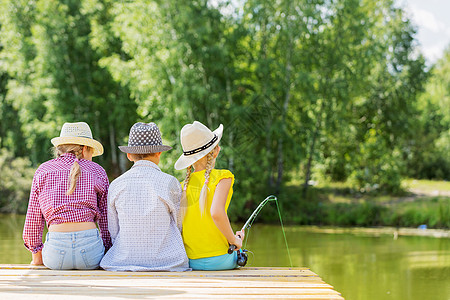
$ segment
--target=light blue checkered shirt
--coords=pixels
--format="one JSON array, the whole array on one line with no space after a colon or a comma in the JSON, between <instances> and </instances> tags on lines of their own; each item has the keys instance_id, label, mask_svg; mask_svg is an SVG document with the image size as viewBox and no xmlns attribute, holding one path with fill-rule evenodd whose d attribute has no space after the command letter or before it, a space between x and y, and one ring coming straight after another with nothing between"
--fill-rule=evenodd
<instances>
[{"instance_id":1,"label":"light blue checkered shirt","mask_svg":"<svg viewBox=\"0 0 450 300\"><path fill-rule=\"evenodd\" d=\"M188 259L185 251L181 234L181 223L179 209L182 190L180 184L176 178L161 171L157 165L147 160L141 160L134 163L132 168L111 183L108 194L108 228L110 232L113 244L109 251L104 256L100 264L103 269L113 271L184 271L189 270Z\"/></svg>"}]
</instances>

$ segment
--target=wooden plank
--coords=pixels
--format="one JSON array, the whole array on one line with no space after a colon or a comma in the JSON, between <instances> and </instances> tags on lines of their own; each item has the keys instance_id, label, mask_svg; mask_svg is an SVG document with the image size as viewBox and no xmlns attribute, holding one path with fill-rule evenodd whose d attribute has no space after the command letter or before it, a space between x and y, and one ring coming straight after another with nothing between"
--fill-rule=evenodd
<instances>
[{"instance_id":1,"label":"wooden plank","mask_svg":"<svg viewBox=\"0 0 450 300\"><path fill-rule=\"evenodd\" d=\"M95 296L112 297L123 296L140 298L150 296L170 296L183 295L183 299L186 295L195 295L204 298L209 296L211 298L224 298L253 297L257 296L262 297L287 296L285 297L304 296L309 296L313 299L318 296L334 297L336 299L342 299L336 291L329 291L313 289L305 289L299 290L294 288L290 289L278 289L245 288L230 290L226 288L221 289L199 288L186 288L182 289L170 288L144 288L124 287L120 288L114 287L88 287L56 286L55 287L47 286L40 288L29 289L21 287L6 289L1 290L2 300L4 293L15 294L17 298L34 297L34 295L52 295Z\"/></svg>"},{"instance_id":2,"label":"wooden plank","mask_svg":"<svg viewBox=\"0 0 450 300\"><path fill-rule=\"evenodd\" d=\"M21 276L36 276L40 275L53 276L85 276L94 277L99 276L106 277L110 276L115 277L128 277L132 276L133 278L146 277L181 277L194 278L198 277L229 278L235 278L233 277L243 278L247 277L254 278L262 278L264 277L273 279L277 278L281 278L283 279L291 277L297 278L306 277L319 278L317 275L308 269L295 270L291 269L281 270L276 269L268 270L247 269L243 268L238 270L220 271L204 271L182 272L112 272L100 270L85 271L83 270L52 270L39 268L39 269L0 268L0 276L10 275Z\"/></svg>"},{"instance_id":3,"label":"wooden plank","mask_svg":"<svg viewBox=\"0 0 450 300\"><path fill-rule=\"evenodd\" d=\"M64 300L79 299L84 299L97 296L112 299L135 298L202 299L222 298L249 299L343 299L340 294L313 272L307 268L243 268L238 270L220 271L166 272L111 272L100 270L87 271L73 270L58 271L46 269L45 267L31 267L27 265L0 265L0 299L7 299L57 299L64 295Z\"/></svg>"},{"instance_id":4,"label":"wooden plank","mask_svg":"<svg viewBox=\"0 0 450 300\"><path fill-rule=\"evenodd\" d=\"M282 270L310 270L309 268L305 267L246 267L238 269L239 271L244 270L253 270L261 271ZM26 269L28 270L37 269L50 270L46 267L41 265L42 266L37 266L25 264L0 264L0 270L3 269ZM225 270L223 271L212 271L215 272L234 272L238 270ZM99 270L102 271L104 270Z\"/></svg>"},{"instance_id":5,"label":"wooden plank","mask_svg":"<svg viewBox=\"0 0 450 300\"><path fill-rule=\"evenodd\" d=\"M149 279L140 280L132 279L125 280L123 279L99 279L95 281L97 285L106 286L111 285L119 287L120 286L147 287L168 287L187 288L196 285L208 288L239 288L243 287L242 281L234 280L204 280L206 279L192 280L160 279L159 280ZM245 287L250 288L306 288L331 289L334 287L326 283L304 282L300 281L296 282L271 282L249 281L245 281ZM87 280L71 280L65 279L63 283L54 282L59 280L50 279L39 277L40 278L27 279L27 287L34 287L39 288L42 283L52 283L60 285L75 285L83 283L88 284ZM11 285L14 281L23 280L23 278L16 278L10 277L5 279L3 276L0 282L0 287Z\"/></svg>"},{"instance_id":6,"label":"wooden plank","mask_svg":"<svg viewBox=\"0 0 450 300\"><path fill-rule=\"evenodd\" d=\"M119 275L123 275L130 276L131 273L134 276L187 276L187 277L196 276L203 277L201 276L228 277L241 277L245 276L260 277L265 277L267 276L272 277L281 276L285 277L296 276L318 276L308 268L241 268L236 270L214 271L175 272L110 272L102 270L91 270L87 271L83 270L60 270L54 271L41 266L28 268L24 265L0 265L1 275L8 270L21 270L37 272L42 271L49 272L57 272L58 275L74 272L79 275L88 276L94 276L97 274L101 274L105 276L112 275L116 276Z\"/></svg>"},{"instance_id":7,"label":"wooden plank","mask_svg":"<svg viewBox=\"0 0 450 300\"><path fill-rule=\"evenodd\" d=\"M198 294L219 295L268 295L279 294L294 295L299 293L299 288L282 288L278 287L274 288L248 287L244 286L236 288L235 286L231 291L227 286L213 288L201 286L182 287L182 291L186 293L190 293L194 292ZM54 285L46 284L31 286L11 286L2 288L2 292L35 293L39 291L46 293L57 293L64 289L67 294L78 294L81 289L70 289L76 285L66 284ZM108 285L97 285L88 288L94 292L103 293L113 291L111 290L135 294L144 294L150 291L168 289L177 290L176 287L170 285L162 286L157 288L153 287L118 286ZM301 293L305 295L327 295L338 294L336 291L327 289L306 288L302 288Z\"/></svg>"},{"instance_id":8,"label":"wooden plank","mask_svg":"<svg viewBox=\"0 0 450 300\"><path fill-rule=\"evenodd\" d=\"M220 299L223 297L216 296L193 294L162 294L160 293L140 295L118 294L111 295L111 294L87 294L75 295L59 294L55 294L36 295L38 294L28 295L22 299L28 299L32 295L33 300L60 300L63 295L64 300L77 300L92 299L95 297L103 297L106 299L175 299ZM233 295L233 299L260 299L264 300L277 299L307 299L322 300L320 299L329 300L342 300L342 296L328 295L272 295L268 296L256 295ZM1 293L1 300L14 300L21 299L17 294L9 293ZM227 294L223 298L231 299Z\"/></svg>"}]
</instances>

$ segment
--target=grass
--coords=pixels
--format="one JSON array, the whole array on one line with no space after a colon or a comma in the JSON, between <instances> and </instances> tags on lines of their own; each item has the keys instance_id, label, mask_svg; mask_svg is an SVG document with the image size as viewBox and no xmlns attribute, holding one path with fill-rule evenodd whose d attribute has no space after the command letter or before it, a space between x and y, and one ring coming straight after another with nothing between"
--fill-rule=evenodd
<instances>
[{"instance_id":1,"label":"grass","mask_svg":"<svg viewBox=\"0 0 450 300\"><path fill-rule=\"evenodd\" d=\"M425 224L429 227L450 228L450 197L422 197L414 201L402 203L401 202L392 204L390 210L395 213L396 216L403 216L402 221L404 226L414 226L418 224Z\"/></svg>"},{"instance_id":2,"label":"grass","mask_svg":"<svg viewBox=\"0 0 450 300\"><path fill-rule=\"evenodd\" d=\"M426 196L415 196L410 190L418 191L421 193L430 195L434 193L450 193L450 182L446 181L423 180L411 179L407 179L402 182L402 186L404 187L404 193L397 195L369 194L365 194L354 191L349 183L345 182L322 182L313 187L313 188L318 190L321 195L321 198L333 203L363 203L368 202L380 204L386 204L397 200L401 200L407 197L413 197L417 199L427 201L432 197Z\"/></svg>"},{"instance_id":3,"label":"grass","mask_svg":"<svg viewBox=\"0 0 450 300\"><path fill-rule=\"evenodd\" d=\"M394 196L390 195L365 194L354 191L349 184L340 182L318 184L309 188L307 195L303 197L302 186L294 184L286 186L279 198L282 202L283 210L287 222L292 224L309 225L367 226L389 226L416 227L425 223L430 228L450 228L450 196L418 196L406 191L401 195ZM436 191L444 192L449 191L450 183L443 181L413 180L405 180L405 185L411 186L415 189L426 195ZM424 193L424 188L428 188Z\"/></svg>"},{"instance_id":4,"label":"grass","mask_svg":"<svg viewBox=\"0 0 450 300\"><path fill-rule=\"evenodd\" d=\"M325 182L319 184L315 186L311 186L309 193L311 196L316 197L321 201L325 201L331 203L364 203L368 202L375 203L386 203L392 201L393 196L389 195L377 194L366 194L355 191L349 183L341 182ZM287 188L293 190L299 189L298 187L290 183ZM405 195L407 194L405 191Z\"/></svg>"},{"instance_id":5,"label":"grass","mask_svg":"<svg viewBox=\"0 0 450 300\"><path fill-rule=\"evenodd\" d=\"M402 182L402 183L406 188L411 189L420 190L426 192L432 192L436 191L443 192L450 192L450 183L449 181L445 181L423 180L411 179L407 179Z\"/></svg>"}]
</instances>

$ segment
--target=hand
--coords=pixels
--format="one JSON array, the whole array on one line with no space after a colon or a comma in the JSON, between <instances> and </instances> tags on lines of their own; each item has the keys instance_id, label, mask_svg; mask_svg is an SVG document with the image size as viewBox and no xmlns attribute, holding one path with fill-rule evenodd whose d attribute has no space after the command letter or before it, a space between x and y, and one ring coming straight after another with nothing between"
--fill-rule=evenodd
<instances>
[{"instance_id":1,"label":"hand","mask_svg":"<svg viewBox=\"0 0 450 300\"><path fill-rule=\"evenodd\" d=\"M38 266L43 265L42 252L40 251L34 254L32 254L32 260L30 264L31 265Z\"/></svg>"},{"instance_id":2,"label":"hand","mask_svg":"<svg viewBox=\"0 0 450 300\"><path fill-rule=\"evenodd\" d=\"M235 240L233 244L234 245L236 246L234 250L235 251L239 250L240 248L241 250L242 244L242 239L241 235L238 234L238 231L235 236Z\"/></svg>"},{"instance_id":3,"label":"hand","mask_svg":"<svg viewBox=\"0 0 450 300\"><path fill-rule=\"evenodd\" d=\"M245 236L244 230L240 230L242 231L237 231L236 234L238 236L242 239L240 240L243 240Z\"/></svg>"}]
</instances>

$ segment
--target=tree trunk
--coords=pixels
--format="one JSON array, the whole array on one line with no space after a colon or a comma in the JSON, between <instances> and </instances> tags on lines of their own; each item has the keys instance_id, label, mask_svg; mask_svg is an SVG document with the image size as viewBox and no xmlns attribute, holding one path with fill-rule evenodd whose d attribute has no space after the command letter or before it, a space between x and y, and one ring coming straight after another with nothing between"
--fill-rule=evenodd
<instances>
[{"instance_id":1,"label":"tree trunk","mask_svg":"<svg viewBox=\"0 0 450 300\"><path fill-rule=\"evenodd\" d=\"M226 82L226 94L230 109L232 109L233 104L233 100L232 96L231 89L230 75L227 67L225 67L224 72L225 70ZM234 154L231 150L230 155L230 156L228 160L228 168L232 171L233 171L234 165ZM233 131L230 131L229 136L229 145L232 150L233 147L233 140L234 138Z\"/></svg>"},{"instance_id":2,"label":"tree trunk","mask_svg":"<svg viewBox=\"0 0 450 300\"><path fill-rule=\"evenodd\" d=\"M311 173L312 161L314 154L316 141L319 135L319 132L321 128L321 122L322 114L324 107L324 103L323 99L318 113L318 117L312 139L311 144L309 151L308 163L307 163L305 180L304 183L303 196L306 197L308 187L308 183L310 179Z\"/></svg>"},{"instance_id":3,"label":"tree trunk","mask_svg":"<svg viewBox=\"0 0 450 300\"><path fill-rule=\"evenodd\" d=\"M314 153L315 143L318 135L319 127L316 126L316 128L312 138L312 140L308 155L308 160L306 168L306 172L304 184L303 194L304 198L306 196L310 178L311 174L311 171L312 161Z\"/></svg>"},{"instance_id":4,"label":"tree trunk","mask_svg":"<svg viewBox=\"0 0 450 300\"><path fill-rule=\"evenodd\" d=\"M288 5L286 17L287 22L288 46L287 44L285 75L285 97L283 106L282 119L282 123L281 125L282 131L278 141L278 151L277 160L278 158L277 167L277 176L276 191L277 195L280 192L283 175L283 166L284 162L283 157L283 148L284 136L286 132L286 117L287 111L289 104L291 92L291 73L292 65L291 67L292 44L292 35L289 21L290 13L290 1L288 1Z\"/></svg>"},{"instance_id":5,"label":"tree trunk","mask_svg":"<svg viewBox=\"0 0 450 300\"><path fill-rule=\"evenodd\" d=\"M260 53L261 59L266 65L267 61L267 20L268 19L264 18L261 25L261 44ZM272 153L271 146L271 134L272 119L268 118L266 126L266 154L268 157ZM269 82L268 76L268 72L264 69L261 80L262 81L261 98L262 99L258 101L266 101L267 89ZM267 165L268 177L268 185L271 189L274 185L274 181L273 174L270 161L263 161ZM265 12L265 6L264 9L264 14Z\"/></svg>"},{"instance_id":6,"label":"tree trunk","mask_svg":"<svg viewBox=\"0 0 450 300\"><path fill-rule=\"evenodd\" d=\"M114 175L120 175L122 172L118 163L116 147L115 136L116 136L114 126L110 121L109 124L109 134L110 146L112 169Z\"/></svg>"}]
</instances>

